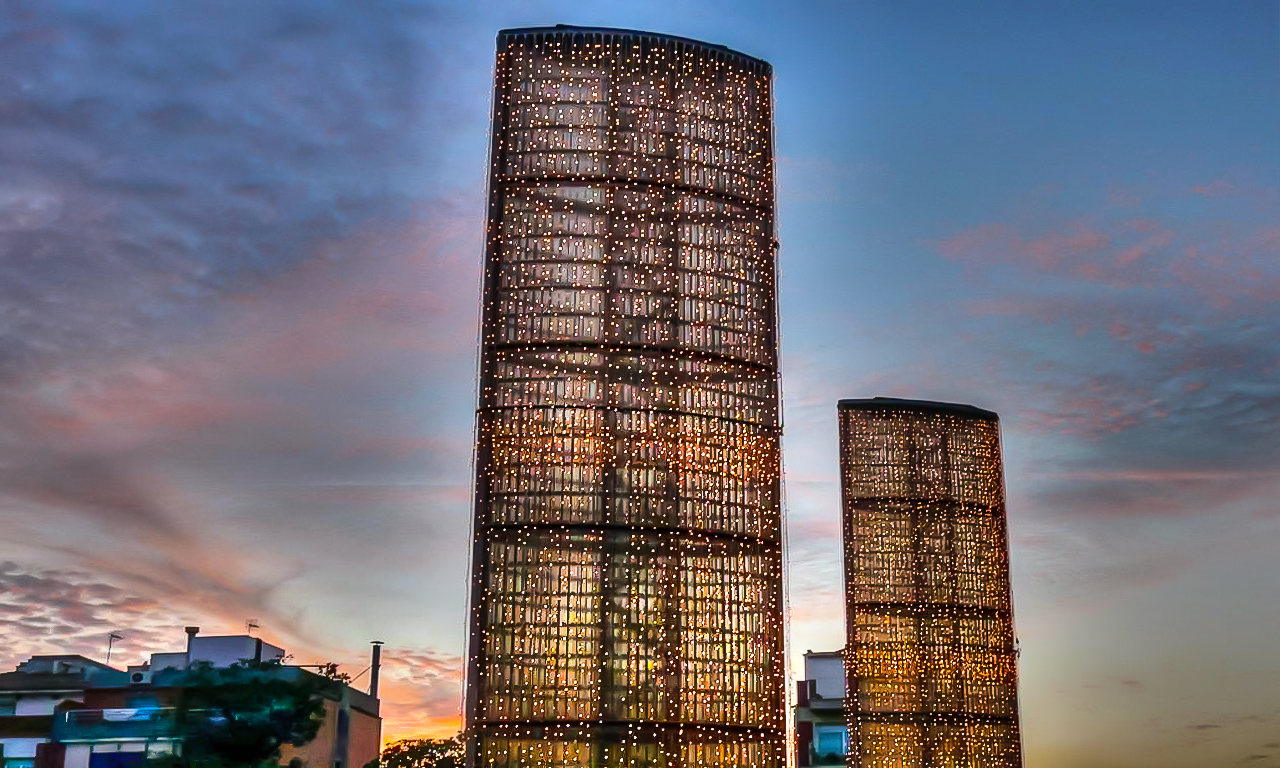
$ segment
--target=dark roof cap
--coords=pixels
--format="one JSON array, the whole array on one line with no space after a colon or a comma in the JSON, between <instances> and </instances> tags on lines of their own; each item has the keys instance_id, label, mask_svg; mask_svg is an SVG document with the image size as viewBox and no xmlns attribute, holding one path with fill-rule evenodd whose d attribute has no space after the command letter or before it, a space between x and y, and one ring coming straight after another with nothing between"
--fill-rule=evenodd
<instances>
[{"instance_id":1,"label":"dark roof cap","mask_svg":"<svg viewBox=\"0 0 1280 768\"><path fill-rule=\"evenodd\" d=\"M839 410L876 410L897 411L902 410L935 413L944 413L969 418L998 421L999 417L997 413L970 405L933 401L906 399L887 397L875 397L862 399L843 399L837 402Z\"/></svg>"},{"instance_id":2,"label":"dark roof cap","mask_svg":"<svg viewBox=\"0 0 1280 768\"><path fill-rule=\"evenodd\" d=\"M505 37L520 36L534 34L552 34L556 33L577 34L599 34L619 36L640 36L659 40L686 44L721 51L746 60L771 71L771 65L765 61L720 44L715 44L680 36L631 29L603 27L584 27L562 24L551 26L501 29L498 35L499 42Z\"/></svg>"}]
</instances>

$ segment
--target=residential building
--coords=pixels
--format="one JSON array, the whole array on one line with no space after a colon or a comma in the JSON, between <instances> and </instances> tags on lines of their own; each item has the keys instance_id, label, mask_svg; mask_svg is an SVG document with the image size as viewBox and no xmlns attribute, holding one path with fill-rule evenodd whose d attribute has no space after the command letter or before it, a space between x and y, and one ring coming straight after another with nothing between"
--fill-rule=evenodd
<instances>
[{"instance_id":1,"label":"residential building","mask_svg":"<svg viewBox=\"0 0 1280 768\"><path fill-rule=\"evenodd\" d=\"M717 45L637 31L559 26L502 31L498 37L480 374L466 715L470 764L487 768L661 765L774 768L785 761L780 480L771 68L767 63Z\"/></svg>"},{"instance_id":2,"label":"residential building","mask_svg":"<svg viewBox=\"0 0 1280 768\"><path fill-rule=\"evenodd\" d=\"M5 768L33 768L39 760L46 760L55 718L68 708L82 706L86 689L95 685L124 683L127 673L79 655L39 655L19 664L14 672L0 673L0 764Z\"/></svg>"},{"instance_id":3,"label":"residential building","mask_svg":"<svg viewBox=\"0 0 1280 768\"><path fill-rule=\"evenodd\" d=\"M284 650L250 636L197 636L198 628L190 627L185 651L152 654L146 663L120 670L80 656L37 656L19 665L15 672L0 674L0 744L3 748L4 768L135 768L144 764L145 757L181 750L181 733L175 720L189 664L204 662L219 668L250 660L270 661L284 658ZM322 692L325 716L317 737L302 747L282 747L282 766L297 758L305 768L359 768L380 754L381 724L377 697L336 681L327 681ZM319 676L300 667L284 665L265 674L291 679Z\"/></svg>"},{"instance_id":4,"label":"residential building","mask_svg":"<svg viewBox=\"0 0 1280 768\"><path fill-rule=\"evenodd\" d=\"M846 677L842 651L822 652L807 651L804 656L804 679L798 681L794 722L796 738L795 765L803 768L809 766L844 766L848 749L848 732L845 707Z\"/></svg>"},{"instance_id":5,"label":"residential building","mask_svg":"<svg viewBox=\"0 0 1280 768\"><path fill-rule=\"evenodd\" d=\"M838 407L843 508L846 611L847 718L849 730L848 765L854 768L972 766L976 768L1022 768L1003 473L998 415L974 406L891 398L841 400Z\"/></svg>"}]
</instances>

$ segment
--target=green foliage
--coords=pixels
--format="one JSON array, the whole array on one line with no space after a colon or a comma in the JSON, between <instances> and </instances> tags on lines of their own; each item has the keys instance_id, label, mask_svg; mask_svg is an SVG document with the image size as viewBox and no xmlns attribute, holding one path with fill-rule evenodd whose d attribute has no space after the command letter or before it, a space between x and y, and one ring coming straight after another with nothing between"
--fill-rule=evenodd
<instances>
[{"instance_id":1,"label":"green foliage","mask_svg":"<svg viewBox=\"0 0 1280 768\"><path fill-rule=\"evenodd\" d=\"M329 662L318 666L317 673L328 679L339 681L345 683L349 683L352 677L347 673L339 671L339 665L333 662Z\"/></svg>"},{"instance_id":2,"label":"green foliage","mask_svg":"<svg viewBox=\"0 0 1280 768\"><path fill-rule=\"evenodd\" d=\"M284 667L274 662L246 662L221 669L205 662L193 665L179 684L183 689L176 713L176 723L182 739L182 754L153 758L148 762L158 768L255 768L278 765L282 745L303 746L315 738L325 714L321 691L330 683L296 669Z\"/></svg>"},{"instance_id":3,"label":"green foliage","mask_svg":"<svg viewBox=\"0 0 1280 768\"><path fill-rule=\"evenodd\" d=\"M367 763L363 768L459 768L463 766L465 750L461 734L449 739L409 739L393 742L383 749L380 759Z\"/></svg>"}]
</instances>

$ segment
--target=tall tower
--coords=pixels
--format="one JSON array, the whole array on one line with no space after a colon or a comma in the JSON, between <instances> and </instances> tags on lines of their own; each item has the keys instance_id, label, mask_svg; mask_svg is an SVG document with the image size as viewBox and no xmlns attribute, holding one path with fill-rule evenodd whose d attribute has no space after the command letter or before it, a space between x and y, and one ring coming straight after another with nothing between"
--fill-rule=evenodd
<instances>
[{"instance_id":1,"label":"tall tower","mask_svg":"<svg viewBox=\"0 0 1280 768\"><path fill-rule=\"evenodd\" d=\"M838 406L842 479L847 638L846 659L849 748L847 763L851 768L927 768L1022 768L1016 689L1016 657L1012 619L1004 490L998 415L972 406L887 398L841 400Z\"/></svg>"},{"instance_id":2,"label":"tall tower","mask_svg":"<svg viewBox=\"0 0 1280 768\"><path fill-rule=\"evenodd\" d=\"M478 419L467 702L469 761L485 768L632 768L773 768L784 763L783 637L771 70L767 63L712 44L636 31L561 27L506 30L498 35Z\"/></svg>"}]
</instances>

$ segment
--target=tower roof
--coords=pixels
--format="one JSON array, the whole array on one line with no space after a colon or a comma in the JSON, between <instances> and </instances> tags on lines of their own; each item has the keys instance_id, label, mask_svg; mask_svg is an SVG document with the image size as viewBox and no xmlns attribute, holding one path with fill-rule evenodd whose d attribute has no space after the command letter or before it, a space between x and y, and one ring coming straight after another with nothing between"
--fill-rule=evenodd
<instances>
[{"instance_id":1,"label":"tower roof","mask_svg":"<svg viewBox=\"0 0 1280 768\"><path fill-rule=\"evenodd\" d=\"M998 421L999 417L997 413L970 405L935 401L881 397L859 399L843 399L837 402L839 410L875 410L898 411L905 410L921 412L944 413L970 418Z\"/></svg>"},{"instance_id":2,"label":"tower roof","mask_svg":"<svg viewBox=\"0 0 1280 768\"><path fill-rule=\"evenodd\" d=\"M551 26L502 29L498 34L498 38L543 34L598 34L612 36L636 36L712 49L740 58L770 72L772 68L768 62L722 45L710 43L686 37L633 29L602 27L586 27L562 24Z\"/></svg>"}]
</instances>

